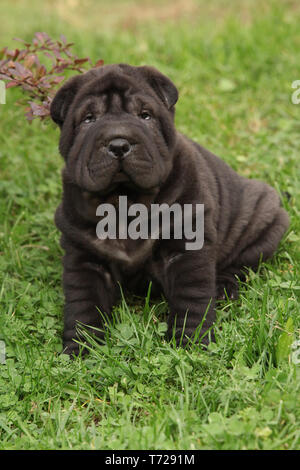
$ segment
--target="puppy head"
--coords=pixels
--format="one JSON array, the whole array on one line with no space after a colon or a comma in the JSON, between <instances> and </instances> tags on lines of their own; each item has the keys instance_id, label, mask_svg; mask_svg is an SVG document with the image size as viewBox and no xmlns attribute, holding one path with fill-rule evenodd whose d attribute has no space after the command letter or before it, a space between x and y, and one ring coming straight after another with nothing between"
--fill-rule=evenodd
<instances>
[{"instance_id":1,"label":"puppy head","mask_svg":"<svg viewBox=\"0 0 300 470\"><path fill-rule=\"evenodd\" d=\"M124 64L106 66L90 70L84 74L73 77L58 91L51 104L51 118L61 127L60 151L66 161L66 167L69 178L85 191L106 192L117 190L119 184L133 186L141 191L147 191L160 186L166 179L171 170L176 137L174 122L174 107L178 97L177 89L168 78L152 67L134 67Z\"/></svg>"}]
</instances>

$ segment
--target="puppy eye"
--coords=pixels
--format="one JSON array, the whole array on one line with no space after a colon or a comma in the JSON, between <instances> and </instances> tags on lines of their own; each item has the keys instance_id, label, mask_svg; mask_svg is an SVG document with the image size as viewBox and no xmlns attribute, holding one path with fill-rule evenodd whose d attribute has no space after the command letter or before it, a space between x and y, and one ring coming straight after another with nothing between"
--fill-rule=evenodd
<instances>
[{"instance_id":1,"label":"puppy eye","mask_svg":"<svg viewBox=\"0 0 300 470\"><path fill-rule=\"evenodd\" d=\"M152 117L148 111L143 110L140 115L141 118L145 120L150 120Z\"/></svg>"},{"instance_id":2,"label":"puppy eye","mask_svg":"<svg viewBox=\"0 0 300 470\"><path fill-rule=\"evenodd\" d=\"M95 117L91 114L87 114L89 115L86 115L82 122L83 123L88 124L95 121Z\"/></svg>"}]
</instances>

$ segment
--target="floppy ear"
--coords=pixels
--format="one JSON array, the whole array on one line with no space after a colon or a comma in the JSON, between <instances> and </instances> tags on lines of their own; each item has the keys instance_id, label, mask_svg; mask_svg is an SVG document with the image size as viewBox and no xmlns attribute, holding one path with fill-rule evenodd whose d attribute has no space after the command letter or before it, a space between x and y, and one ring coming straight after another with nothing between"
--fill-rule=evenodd
<instances>
[{"instance_id":1,"label":"floppy ear","mask_svg":"<svg viewBox=\"0 0 300 470\"><path fill-rule=\"evenodd\" d=\"M81 80L81 75L76 76L72 77L58 90L51 103L50 108L50 114L53 121L61 128L65 119L68 110L79 88Z\"/></svg>"},{"instance_id":2,"label":"floppy ear","mask_svg":"<svg viewBox=\"0 0 300 470\"><path fill-rule=\"evenodd\" d=\"M159 97L164 103L170 110L176 103L178 99L178 90L170 79L161 73L153 67L147 66L143 66L138 68L142 73L144 77Z\"/></svg>"}]
</instances>

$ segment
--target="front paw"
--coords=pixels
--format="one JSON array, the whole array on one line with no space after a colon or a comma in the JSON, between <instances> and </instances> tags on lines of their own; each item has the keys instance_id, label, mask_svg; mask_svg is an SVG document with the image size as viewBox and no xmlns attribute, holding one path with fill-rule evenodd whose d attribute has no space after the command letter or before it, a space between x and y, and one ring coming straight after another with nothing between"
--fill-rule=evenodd
<instances>
[{"instance_id":1,"label":"front paw","mask_svg":"<svg viewBox=\"0 0 300 470\"><path fill-rule=\"evenodd\" d=\"M69 342L64 342L63 347L62 354L66 354L70 356L70 357L74 356L78 356L80 352L80 345L73 341L67 341ZM84 350L81 351L84 353Z\"/></svg>"},{"instance_id":2,"label":"front paw","mask_svg":"<svg viewBox=\"0 0 300 470\"><path fill-rule=\"evenodd\" d=\"M76 356L80 355L83 356L87 354L91 348L95 347L95 342L102 344L105 338L105 334L103 330L89 326L85 326L84 330L78 329L76 331L72 330L64 332L63 343L63 349L62 353L67 354L70 356ZM84 335L84 331L88 334Z\"/></svg>"},{"instance_id":3,"label":"front paw","mask_svg":"<svg viewBox=\"0 0 300 470\"><path fill-rule=\"evenodd\" d=\"M237 282L233 281L224 281L218 282L217 287L217 289L216 300L221 301L229 299L230 300L237 300L239 297L239 288Z\"/></svg>"},{"instance_id":4,"label":"front paw","mask_svg":"<svg viewBox=\"0 0 300 470\"><path fill-rule=\"evenodd\" d=\"M172 341L174 339L177 347L185 347L189 345L194 343L201 344L207 346L211 341L215 341L214 333L212 329L208 330L199 326L198 328L192 328L187 326L184 328L177 328L174 324L170 324L168 329L167 334L168 339Z\"/></svg>"}]
</instances>

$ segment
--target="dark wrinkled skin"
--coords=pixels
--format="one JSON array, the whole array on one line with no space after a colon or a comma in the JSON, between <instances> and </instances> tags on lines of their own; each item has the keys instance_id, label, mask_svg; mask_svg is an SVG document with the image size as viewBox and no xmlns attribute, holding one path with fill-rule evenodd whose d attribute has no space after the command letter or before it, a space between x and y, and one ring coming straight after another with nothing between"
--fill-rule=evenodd
<instances>
[{"instance_id":1,"label":"dark wrinkled skin","mask_svg":"<svg viewBox=\"0 0 300 470\"><path fill-rule=\"evenodd\" d=\"M260 259L264 260L272 256L289 223L288 215L280 206L280 200L276 191L265 183L244 178L236 173L219 158L181 134L174 128L174 106L178 97L177 89L169 79L152 67L132 67L122 64L101 67L71 79L59 90L52 103L51 117L61 128L60 151L66 163L63 173L63 199L57 210L55 220L62 234L61 244L65 251L63 282L65 297L64 330L64 352L78 354L79 348L74 339L78 338L77 323L102 328L100 310L108 316L120 297L120 285L142 295L151 280L156 291L164 294L169 306L169 337L175 324L178 342L184 325L183 345L191 337L206 314L200 334L205 345L213 336L212 326L215 320L215 299L227 297L235 299L238 295L237 277L244 279L244 268L256 269ZM129 203L142 203L148 206L152 203L204 204L204 244L202 250L188 251L184 248L187 240L99 240L96 235L96 225L100 218L96 216L97 205L106 202L117 205L118 195L126 195ZM107 150L111 140L125 138L131 148L125 159L116 158Z\"/></svg>"}]
</instances>

